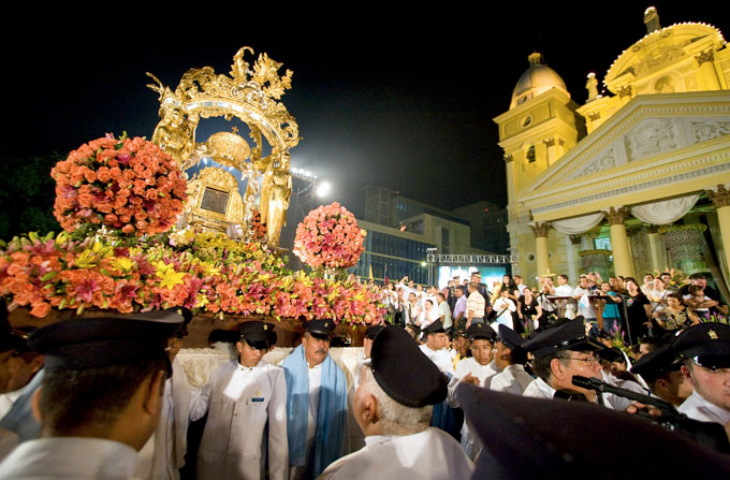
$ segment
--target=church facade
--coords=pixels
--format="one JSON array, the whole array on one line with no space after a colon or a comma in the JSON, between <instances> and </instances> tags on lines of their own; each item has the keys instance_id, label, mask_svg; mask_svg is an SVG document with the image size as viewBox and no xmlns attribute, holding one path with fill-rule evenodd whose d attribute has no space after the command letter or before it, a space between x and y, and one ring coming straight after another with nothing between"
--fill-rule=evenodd
<instances>
[{"instance_id":1,"label":"church facade","mask_svg":"<svg viewBox=\"0 0 730 480\"><path fill-rule=\"evenodd\" d=\"M646 36L624 51L611 66L603 81L607 95L599 95L596 75L587 75L588 100L582 106L573 101L560 75L545 65L537 52L529 57L530 66L515 86L509 111L495 118L507 167L509 230L515 272L527 278L554 273L566 273L574 279L579 273L589 271L633 277L678 266L687 272L708 270L727 279L730 247L730 49L718 28L698 23L676 24L662 29L655 8L645 11Z\"/></svg>"}]
</instances>

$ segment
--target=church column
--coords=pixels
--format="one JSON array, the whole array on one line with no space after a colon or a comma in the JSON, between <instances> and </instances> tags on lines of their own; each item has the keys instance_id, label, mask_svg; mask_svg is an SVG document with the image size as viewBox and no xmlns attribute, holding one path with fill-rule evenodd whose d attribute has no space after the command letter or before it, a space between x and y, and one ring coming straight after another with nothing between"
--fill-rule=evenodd
<instances>
[{"instance_id":1,"label":"church column","mask_svg":"<svg viewBox=\"0 0 730 480\"><path fill-rule=\"evenodd\" d=\"M647 239L650 255L650 257L653 269L662 272L664 268L668 266L668 264L664 250L662 236L658 232L658 226L654 225L646 226L647 232Z\"/></svg>"},{"instance_id":2,"label":"church column","mask_svg":"<svg viewBox=\"0 0 730 480\"><path fill-rule=\"evenodd\" d=\"M628 238L624 221L628 216L629 210L625 207L620 207L616 210L612 206L609 211L604 212L609 223L615 275L619 275L625 277L634 276L634 272L632 259L629 250Z\"/></svg>"},{"instance_id":3,"label":"church column","mask_svg":"<svg viewBox=\"0 0 730 480\"><path fill-rule=\"evenodd\" d=\"M720 184L715 190L704 190L715 205L716 209L724 253L725 265L730 270L730 191L724 185Z\"/></svg>"},{"instance_id":4,"label":"church column","mask_svg":"<svg viewBox=\"0 0 730 480\"><path fill-rule=\"evenodd\" d=\"M568 248L568 272L567 274L571 282L577 283L576 279L578 279L581 266L580 257L579 253L582 249L582 235L569 235L568 237L569 241L567 246ZM557 273L563 273L562 271Z\"/></svg>"},{"instance_id":5,"label":"church column","mask_svg":"<svg viewBox=\"0 0 730 480\"><path fill-rule=\"evenodd\" d=\"M537 275L540 276L549 273L549 267L550 269L549 261L548 238L548 233L551 227L550 222L536 222L530 226L535 236L536 248Z\"/></svg>"},{"instance_id":6,"label":"church column","mask_svg":"<svg viewBox=\"0 0 730 480\"><path fill-rule=\"evenodd\" d=\"M701 51L699 55L695 56L699 66L699 80L701 87L706 90L717 90L721 89L717 73L714 62L714 53L711 48L705 51Z\"/></svg>"}]
</instances>

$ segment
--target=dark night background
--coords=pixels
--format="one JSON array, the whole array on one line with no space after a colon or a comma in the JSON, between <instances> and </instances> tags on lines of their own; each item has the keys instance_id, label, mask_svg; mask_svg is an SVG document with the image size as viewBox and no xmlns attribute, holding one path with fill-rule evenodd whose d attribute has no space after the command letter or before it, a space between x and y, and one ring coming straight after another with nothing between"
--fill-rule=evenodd
<instances>
[{"instance_id":1,"label":"dark night background","mask_svg":"<svg viewBox=\"0 0 730 480\"><path fill-rule=\"evenodd\" d=\"M234 53L242 46L251 46L257 54L264 52L294 71L293 86L281 100L298 121L302 141L292 152L292 167L305 168L336 185L327 202L337 200L361 215L362 187L369 184L398 189L403 195L448 209L484 199L505 206L507 199L503 161L493 118L508 109L513 86L528 66L527 57L534 49L543 53L546 63L563 77L574 100L581 105L586 99L585 78L593 70L600 81L619 54L646 34L642 13L649 5L657 6L662 26L688 21L703 22L729 30L728 7L718 1L594 3L577 8L559 2L491 4L467 9L457 4L441 5L442 11L426 9L425 4L401 14L371 7L370 13L315 12L274 20L254 16L237 25L231 20L244 13L244 7L230 7L228 23L217 31L213 20L193 11L179 30L155 23L162 16L147 14L144 21L128 14L71 25L61 21L51 27L29 26L23 36L6 30L3 79L5 126L0 149L0 197L5 217L0 218L0 238L29 229L57 229L32 219L51 209L53 184L46 178L35 179L39 172L49 172L54 160L47 155L54 150L62 154L108 132L150 137L158 120L158 95L147 87L146 71L154 74L173 89L187 69L209 65L219 73L228 74ZM210 121L202 119L196 140L203 141L212 132ZM38 212L14 219L7 217L35 204Z\"/></svg>"}]
</instances>

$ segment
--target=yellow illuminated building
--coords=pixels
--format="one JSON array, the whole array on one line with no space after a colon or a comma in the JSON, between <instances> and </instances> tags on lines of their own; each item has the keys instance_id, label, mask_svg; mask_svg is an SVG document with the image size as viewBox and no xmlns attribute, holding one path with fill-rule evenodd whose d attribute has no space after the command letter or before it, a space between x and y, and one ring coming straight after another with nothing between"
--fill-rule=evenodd
<instances>
[{"instance_id":1,"label":"yellow illuminated building","mask_svg":"<svg viewBox=\"0 0 730 480\"><path fill-rule=\"evenodd\" d=\"M610 263L605 271L632 277L677 264L692 243L662 233L667 226L696 222L698 209L707 223L718 261L683 264L717 270L727 278L730 249L730 81L730 49L718 28L700 23L683 23L661 28L656 10L651 8L644 13L647 35L621 53L602 79L607 95L600 95L597 76L589 73L586 84L589 99L581 106L572 99L561 76L542 62L540 53L529 56L529 67L516 84L509 111L495 118L507 167L509 226L515 273L530 278L550 272L570 274L572 284L577 274L595 264L584 260L586 255L604 255ZM596 238L610 238L611 257L598 250ZM699 230L674 228L688 235Z\"/></svg>"}]
</instances>

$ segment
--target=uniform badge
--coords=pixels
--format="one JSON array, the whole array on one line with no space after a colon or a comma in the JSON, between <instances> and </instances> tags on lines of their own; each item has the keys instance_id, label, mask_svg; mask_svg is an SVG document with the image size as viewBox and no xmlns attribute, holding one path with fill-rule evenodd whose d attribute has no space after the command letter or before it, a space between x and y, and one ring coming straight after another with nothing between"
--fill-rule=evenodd
<instances>
[{"instance_id":1,"label":"uniform badge","mask_svg":"<svg viewBox=\"0 0 730 480\"><path fill-rule=\"evenodd\" d=\"M718 338L718 337L717 333L713 330L709 330L708 333L709 338L713 340L717 340Z\"/></svg>"}]
</instances>

